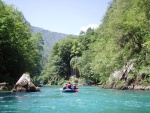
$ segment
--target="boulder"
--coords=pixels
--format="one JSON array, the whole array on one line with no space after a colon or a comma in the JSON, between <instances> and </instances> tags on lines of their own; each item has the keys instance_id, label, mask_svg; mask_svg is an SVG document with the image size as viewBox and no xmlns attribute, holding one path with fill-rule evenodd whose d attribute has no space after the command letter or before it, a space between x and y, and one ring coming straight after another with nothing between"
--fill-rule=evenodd
<instances>
[{"instance_id":1,"label":"boulder","mask_svg":"<svg viewBox=\"0 0 150 113\"><path fill-rule=\"evenodd\" d=\"M12 92L35 92L40 91L38 86L37 88L31 81L31 79L29 75L30 74L23 74L17 82L14 87L11 91Z\"/></svg>"},{"instance_id":2,"label":"boulder","mask_svg":"<svg viewBox=\"0 0 150 113\"><path fill-rule=\"evenodd\" d=\"M130 90L133 90L134 89L134 85L132 85L128 86L129 91Z\"/></svg>"},{"instance_id":3,"label":"boulder","mask_svg":"<svg viewBox=\"0 0 150 113\"><path fill-rule=\"evenodd\" d=\"M8 91L12 89L12 85L9 84L5 82L1 83L0 84L0 91Z\"/></svg>"},{"instance_id":4,"label":"boulder","mask_svg":"<svg viewBox=\"0 0 150 113\"><path fill-rule=\"evenodd\" d=\"M150 86L146 86L145 89L146 90L150 90Z\"/></svg>"},{"instance_id":5,"label":"boulder","mask_svg":"<svg viewBox=\"0 0 150 113\"><path fill-rule=\"evenodd\" d=\"M144 86L140 85L135 85L134 88L134 90L144 90L146 88Z\"/></svg>"},{"instance_id":6,"label":"boulder","mask_svg":"<svg viewBox=\"0 0 150 113\"><path fill-rule=\"evenodd\" d=\"M0 91L4 90L5 88L6 90L6 85L9 83L4 82L2 83L0 83Z\"/></svg>"}]
</instances>

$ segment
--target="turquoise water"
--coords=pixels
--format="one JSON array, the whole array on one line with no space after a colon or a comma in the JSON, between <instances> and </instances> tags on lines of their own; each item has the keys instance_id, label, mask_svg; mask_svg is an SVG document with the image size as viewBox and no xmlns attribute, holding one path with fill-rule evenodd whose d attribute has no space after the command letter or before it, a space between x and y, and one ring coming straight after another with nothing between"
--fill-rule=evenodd
<instances>
[{"instance_id":1,"label":"turquoise water","mask_svg":"<svg viewBox=\"0 0 150 113\"><path fill-rule=\"evenodd\" d=\"M6 94L1 94L0 97L0 113L150 113L150 91L123 91L117 90L103 89L99 87L95 87L85 86L79 87L79 92L77 93L63 93L58 89L62 87L54 86L50 86L52 87L43 87L41 88L41 92L27 93Z\"/></svg>"}]
</instances>

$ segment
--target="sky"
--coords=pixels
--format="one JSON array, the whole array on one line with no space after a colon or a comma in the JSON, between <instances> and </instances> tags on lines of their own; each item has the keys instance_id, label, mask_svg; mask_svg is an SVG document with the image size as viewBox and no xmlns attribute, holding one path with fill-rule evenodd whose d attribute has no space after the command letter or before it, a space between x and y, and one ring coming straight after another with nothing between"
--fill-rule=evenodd
<instances>
[{"instance_id":1,"label":"sky","mask_svg":"<svg viewBox=\"0 0 150 113\"><path fill-rule=\"evenodd\" d=\"M77 35L79 34L81 30L86 31L86 29L90 27L93 28L97 28L100 24L110 3L113 1L111 0L1 0L8 5L13 4L14 4L15 8L22 12L28 22L33 26L42 28L50 31L63 33L68 34L73 34Z\"/></svg>"}]
</instances>

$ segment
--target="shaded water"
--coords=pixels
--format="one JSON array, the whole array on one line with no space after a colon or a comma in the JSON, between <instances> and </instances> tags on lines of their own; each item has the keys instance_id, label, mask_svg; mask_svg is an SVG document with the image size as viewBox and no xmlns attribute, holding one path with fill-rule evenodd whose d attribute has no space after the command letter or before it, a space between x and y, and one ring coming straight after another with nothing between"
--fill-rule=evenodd
<instances>
[{"instance_id":1,"label":"shaded water","mask_svg":"<svg viewBox=\"0 0 150 113\"><path fill-rule=\"evenodd\" d=\"M59 88L62 88L57 86L53 86L51 87L45 87L41 88L41 92L29 93L4 94L0 94L0 113L150 113L150 91L122 91L118 90L102 89L99 87L91 87L87 86L83 87L79 87L79 92L77 93L62 93Z\"/></svg>"}]
</instances>

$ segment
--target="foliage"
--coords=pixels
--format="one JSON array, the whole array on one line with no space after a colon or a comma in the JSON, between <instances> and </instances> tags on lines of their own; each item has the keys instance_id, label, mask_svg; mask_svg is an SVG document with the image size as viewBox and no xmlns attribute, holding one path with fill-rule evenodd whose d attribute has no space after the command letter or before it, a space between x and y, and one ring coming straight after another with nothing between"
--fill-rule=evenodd
<instances>
[{"instance_id":1,"label":"foliage","mask_svg":"<svg viewBox=\"0 0 150 113\"><path fill-rule=\"evenodd\" d=\"M55 66L57 67L59 66L63 68L56 68L64 73L57 73L61 77L65 77L69 80L70 71L71 66L74 70L79 71L80 77L85 79L89 83L96 83L105 84L109 77L111 73L119 69L124 65L131 60L134 60L135 64L135 71L133 76L136 77L140 73L146 73L146 75L149 75L149 71L146 71L150 64L150 26L150 9L149 5L150 1L148 0L113 0L108 9L103 19L102 23L97 30L89 28L86 32L81 31L78 38L69 37L59 42L54 45L49 59L47 68L42 72L45 73L46 72L52 73L51 69ZM60 61L58 65L54 64L50 65L52 61L56 56L60 58L61 62ZM118 86L122 86L124 84L124 80L120 82L118 82ZM42 77L46 76L49 77L53 77L48 75L49 74L43 74ZM149 77L147 77L147 81L149 81Z\"/></svg>"},{"instance_id":2,"label":"foliage","mask_svg":"<svg viewBox=\"0 0 150 113\"><path fill-rule=\"evenodd\" d=\"M57 78L59 78L59 77L67 79L69 79L70 75L71 75L71 71L70 62L73 57L76 56L80 55L80 51L79 50L81 49L78 49L79 45L76 38L72 36L68 36L67 38L55 44L52 49L48 62L41 74L41 76L39 77L41 81L45 83L48 82L47 79L49 80L49 83L51 81L53 77L57 76ZM57 80L59 79L57 79L55 79Z\"/></svg>"},{"instance_id":3,"label":"foliage","mask_svg":"<svg viewBox=\"0 0 150 113\"><path fill-rule=\"evenodd\" d=\"M31 39L32 35L31 34L31 30L28 23L25 19L21 12L20 12L11 5L9 6L6 5L0 0L0 44L0 79L1 77L0 81L13 82L15 82L24 72L28 72L33 76L36 70L37 64L39 63L40 59L40 54L38 50L36 44L38 44ZM12 81L8 80L11 79Z\"/></svg>"}]
</instances>

